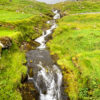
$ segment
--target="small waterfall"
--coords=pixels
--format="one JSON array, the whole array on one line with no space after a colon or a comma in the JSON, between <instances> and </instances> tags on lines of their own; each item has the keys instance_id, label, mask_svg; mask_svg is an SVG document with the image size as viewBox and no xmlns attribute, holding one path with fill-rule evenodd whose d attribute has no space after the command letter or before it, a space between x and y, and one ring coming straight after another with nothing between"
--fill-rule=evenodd
<instances>
[{"instance_id":1,"label":"small waterfall","mask_svg":"<svg viewBox=\"0 0 100 100\"><path fill-rule=\"evenodd\" d=\"M38 49L45 49L46 47L46 42L45 38L49 35L53 33L52 32L57 26L56 22L55 21L55 20L60 19L60 15L58 11L59 10L55 10L52 12L56 15L53 17L53 19L54 20L48 21L47 22L48 24L51 23L51 22L52 21L52 24L51 28L47 30L42 33L42 36L41 36L35 40L36 42L40 43L40 47L39 45Z\"/></svg>"},{"instance_id":2,"label":"small waterfall","mask_svg":"<svg viewBox=\"0 0 100 100\"><path fill-rule=\"evenodd\" d=\"M34 84L38 91L40 95L39 98L39 100L62 100L61 92L62 78L62 74L60 70L57 65L55 65L50 55L48 50L46 50L46 37L51 34L52 34L53 30L57 27L56 22L56 20L60 18L60 14L59 14L58 10L55 10L53 11L55 15L53 18L53 20L47 22L48 24L52 23L52 26L47 30L43 32L42 36L41 36L35 40L36 42L40 43L40 45L36 50L32 50L28 52L26 56L27 56L27 66L31 68L32 70L32 72L33 76L28 75L28 80L31 80ZM30 69L28 69L28 72L30 72Z\"/></svg>"}]
</instances>

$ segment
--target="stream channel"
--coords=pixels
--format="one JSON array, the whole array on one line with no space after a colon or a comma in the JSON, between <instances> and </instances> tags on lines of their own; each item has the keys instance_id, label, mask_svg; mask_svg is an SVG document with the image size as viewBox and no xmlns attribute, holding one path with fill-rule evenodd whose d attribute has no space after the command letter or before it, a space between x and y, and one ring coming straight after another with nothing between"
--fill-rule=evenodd
<instances>
[{"instance_id":1,"label":"stream channel","mask_svg":"<svg viewBox=\"0 0 100 100\"><path fill-rule=\"evenodd\" d=\"M51 35L52 35L52 34L54 30L57 26L56 21L58 19L60 19L60 14L58 10L53 10L54 15L55 14L52 20L48 21L47 20L47 24L51 24L51 25L50 29L46 30L41 34L43 35L34 40L40 44L35 50L31 50L27 52L26 56L28 69L28 81L32 82L34 85L39 94L38 99L36 100L67 100L66 96L62 96L63 92L64 92L62 86L62 81L63 77L60 69L59 68L54 62L49 53L49 52L46 47L46 41L47 43L46 38ZM32 69L32 73L33 75L31 76L29 75L30 69L30 68Z\"/></svg>"}]
</instances>

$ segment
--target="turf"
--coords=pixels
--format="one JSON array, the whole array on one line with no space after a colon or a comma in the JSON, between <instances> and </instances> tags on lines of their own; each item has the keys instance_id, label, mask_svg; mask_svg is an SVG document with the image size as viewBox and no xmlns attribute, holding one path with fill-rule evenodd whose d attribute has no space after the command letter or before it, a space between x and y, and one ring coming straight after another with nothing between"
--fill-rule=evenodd
<instances>
[{"instance_id":1,"label":"turf","mask_svg":"<svg viewBox=\"0 0 100 100\"><path fill-rule=\"evenodd\" d=\"M2 58L1 60L0 58L0 100L22 100L21 94L20 93L18 89L18 86L22 85L21 84L20 82L23 74L24 75L25 75L27 70L25 66L21 63L25 63L25 54L20 51L19 50L18 48L13 46L14 47L10 49L12 50L5 50L2 55L3 55Z\"/></svg>"},{"instance_id":2,"label":"turf","mask_svg":"<svg viewBox=\"0 0 100 100\"><path fill-rule=\"evenodd\" d=\"M21 89L22 84L21 83L21 79L23 75L24 77L27 72L27 70L26 66L22 65L26 63L25 56L25 51L20 49L21 45L24 42L22 41L29 42L37 37L41 35L43 27L44 28L48 28L48 25L46 25L46 21L49 20L51 15L52 15L51 8L49 8L49 6L43 3L36 2L35 0L12 0L12 2L9 2L9 0L0 0L0 38L5 37L10 37L12 40L12 46L8 49L2 49L0 46L0 100L22 100L22 98L21 94L19 90L19 86ZM2 55L1 53L2 50Z\"/></svg>"},{"instance_id":3,"label":"turf","mask_svg":"<svg viewBox=\"0 0 100 100\"><path fill-rule=\"evenodd\" d=\"M7 29L3 28L0 28L0 37L6 37L4 36L13 37L19 33L14 30Z\"/></svg>"},{"instance_id":4,"label":"turf","mask_svg":"<svg viewBox=\"0 0 100 100\"><path fill-rule=\"evenodd\" d=\"M0 10L0 21L5 22L13 21L17 21L23 19L28 18L32 16L32 14L27 14L19 13L12 11Z\"/></svg>"},{"instance_id":5,"label":"turf","mask_svg":"<svg viewBox=\"0 0 100 100\"><path fill-rule=\"evenodd\" d=\"M65 13L69 14L78 13L92 12L100 12L100 1L98 0L86 0L82 1L80 0L77 2L68 2L60 3L53 6L56 8L58 8Z\"/></svg>"},{"instance_id":6,"label":"turf","mask_svg":"<svg viewBox=\"0 0 100 100\"><path fill-rule=\"evenodd\" d=\"M64 90L67 92L70 99L71 100L99 100L100 98L100 78L99 80L100 74L100 55L100 28L99 30L100 24L100 14L85 14L81 15L68 15L64 17L59 20L58 27L55 31L53 35L53 40L51 40L48 44L49 47L52 55L57 55L58 57L57 63L60 65L63 72L65 84L66 89Z\"/></svg>"}]
</instances>

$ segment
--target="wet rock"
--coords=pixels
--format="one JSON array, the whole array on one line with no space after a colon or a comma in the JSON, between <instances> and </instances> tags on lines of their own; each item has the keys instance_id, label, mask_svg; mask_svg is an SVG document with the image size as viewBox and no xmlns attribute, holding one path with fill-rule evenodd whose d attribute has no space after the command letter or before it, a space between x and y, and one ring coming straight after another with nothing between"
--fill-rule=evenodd
<instances>
[{"instance_id":1,"label":"wet rock","mask_svg":"<svg viewBox=\"0 0 100 100\"><path fill-rule=\"evenodd\" d=\"M51 55L54 62L55 63L56 63L58 59L59 59L57 54L53 54L55 55Z\"/></svg>"},{"instance_id":2,"label":"wet rock","mask_svg":"<svg viewBox=\"0 0 100 100\"><path fill-rule=\"evenodd\" d=\"M38 100L39 95L37 91L35 89L33 83L31 83L27 82L23 84L21 88L19 88L20 91L22 96L22 100Z\"/></svg>"},{"instance_id":3,"label":"wet rock","mask_svg":"<svg viewBox=\"0 0 100 100\"><path fill-rule=\"evenodd\" d=\"M39 47L39 43L35 42L36 41L33 41L29 42L23 42L21 46L21 50L29 51L30 50L34 50L38 45Z\"/></svg>"},{"instance_id":4,"label":"wet rock","mask_svg":"<svg viewBox=\"0 0 100 100\"><path fill-rule=\"evenodd\" d=\"M37 84L41 90L42 93L45 94L47 93L47 87L45 81L42 80L44 80L42 76L39 76L39 79L37 80Z\"/></svg>"},{"instance_id":5,"label":"wet rock","mask_svg":"<svg viewBox=\"0 0 100 100\"><path fill-rule=\"evenodd\" d=\"M2 48L6 48L6 49L12 46L12 42L11 38L7 37L4 37L0 38L0 45Z\"/></svg>"},{"instance_id":6,"label":"wet rock","mask_svg":"<svg viewBox=\"0 0 100 100\"><path fill-rule=\"evenodd\" d=\"M49 66L53 64L53 60L52 60L48 51L46 50L41 51L43 50L39 51L41 50L32 50L28 52L27 53L26 58L27 56L27 63L28 61L27 66L34 67L35 68L36 66L36 70L37 69L36 65L37 67L37 63L38 65L40 61L43 62L43 66ZM31 60L34 62L30 63L30 61Z\"/></svg>"},{"instance_id":7,"label":"wet rock","mask_svg":"<svg viewBox=\"0 0 100 100\"><path fill-rule=\"evenodd\" d=\"M22 75L21 82L21 83L25 83L28 79L28 75Z\"/></svg>"},{"instance_id":8,"label":"wet rock","mask_svg":"<svg viewBox=\"0 0 100 100\"><path fill-rule=\"evenodd\" d=\"M55 14L49 13L47 14L46 15L52 18L54 15Z\"/></svg>"},{"instance_id":9,"label":"wet rock","mask_svg":"<svg viewBox=\"0 0 100 100\"><path fill-rule=\"evenodd\" d=\"M65 88L64 82L63 82L61 90L62 92L61 96L62 94L62 100L70 100L66 93L64 92Z\"/></svg>"},{"instance_id":10,"label":"wet rock","mask_svg":"<svg viewBox=\"0 0 100 100\"><path fill-rule=\"evenodd\" d=\"M46 42L47 41L52 39L52 34L49 34L49 35L45 37Z\"/></svg>"},{"instance_id":11,"label":"wet rock","mask_svg":"<svg viewBox=\"0 0 100 100\"><path fill-rule=\"evenodd\" d=\"M31 50L27 52L27 54L26 54L27 64L26 64L28 68L28 81L34 83L35 86L37 90L40 93L40 99L42 100L41 98L44 98L45 100L48 100L48 97L50 100L67 100L67 97L66 96L65 97L63 93L64 93L64 91L62 91L62 89L65 90L62 88L62 74L61 72L57 65L54 64L54 61L52 60L51 56L50 56L49 51L45 49L38 48L36 50ZM46 35L46 33L44 32L43 37L42 36L38 38L39 40L35 40L41 44L41 46L43 46L44 47L45 44L44 39L46 37L46 39L45 40L48 41L51 38L53 37L51 35L48 35L48 34L52 34L51 30L54 30L56 28L56 24L54 23L54 25L52 25L51 29L46 31L47 33L49 33L47 34L48 36L47 37L46 36L44 37L44 35ZM60 18L60 14L58 14L59 11L55 11L54 13L55 13L55 15L54 18L55 20L52 21L55 21L56 19L59 19ZM40 14L40 16L43 16ZM59 94L61 94L60 96ZM38 100L37 98L36 100ZM63 92L63 93L60 92ZM50 22L49 22L50 23ZM63 96L63 97L62 96Z\"/></svg>"},{"instance_id":12,"label":"wet rock","mask_svg":"<svg viewBox=\"0 0 100 100\"><path fill-rule=\"evenodd\" d=\"M28 73L29 77L33 77L34 76L33 73L33 68L32 67L28 67Z\"/></svg>"},{"instance_id":13,"label":"wet rock","mask_svg":"<svg viewBox=\"0 0 100 100\"><path fill-rule=\"evenodd\" d=\"M32 60L30 60L30 63L32 63Z\"/></svg>"}]
</instances>

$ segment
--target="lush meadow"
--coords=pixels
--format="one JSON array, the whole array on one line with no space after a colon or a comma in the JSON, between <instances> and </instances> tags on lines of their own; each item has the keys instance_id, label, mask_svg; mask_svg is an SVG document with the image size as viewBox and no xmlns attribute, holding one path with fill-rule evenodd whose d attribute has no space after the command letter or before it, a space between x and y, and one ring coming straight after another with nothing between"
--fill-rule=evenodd
<instances>
[{"instance_id":1,"label":"lush meadow","mask_svg":"<svg viewBox=\"0 0 100 100\"><path fill-rule=\"evenodd\" d=\"M80 0L77 2L69 2L59 3L55 5L54 6L54 7L59 9L65 13L67 14L80 13L93 12L100 12L100 1L98 0L86 0L82 1Z\"/></svg>"},{"instance_id":2,"label":"lush meadow","mask_svg":"<svg viewBox=\"0 0 100 100\"><path fill-rule=\"evenodd\" d=\"M21 79L23 75L24 77L27 71L27 70L26 66L24 66L26 62L25 57L25 51L22 51L20 48L22 43L25 42L29 42L37 37L41 35L42 31L40 31L44 28L45 28L49 27L45 24L48 19L50 19L50 16L52 16L52 14L51 10L47 5L43 3L39 3L34 0L33 1L25 0L12 0L12 2L11 2L8 0L0 0L0 39L6 37L8 37L12 39L12 47L8 49L3 49L3 51L0 46L0 52L1 56L0 61L0 100L22 100L21 93L20 93L18 88L21 87ZM2 50L2 54L1 53Z\"/></svg>"},{"instance_id":3,"label":"lush meadow","mask_svg":"<svg viewBox=\"0 0 100 100\"><path fill-rule=\"evenodd\" d=\"M100 14L82 14L72 15L72 13L77 13L90 12L94 12L94 11L98 12L100 11L99 8L100 2L79 2L67 3L66 1L66 3L60 6L60 7L64 7L61 10L65 12L69 12L69 14L62 18L58 21L58 27L55 31L53 35L53 40L49 41L48 45L50 49L52 55L55 55L56 59L57 57L57 62L61 68L64 76L65 88L65 92L68 93L70 100L100 100ZM78 6L77 5L81 5L82 9ZM56 5L57 6L61 4ZM93 4L92 5L92 6L89 5ZM85 8L84 6L85 4Z\"/></svg>"}]
</instances>

